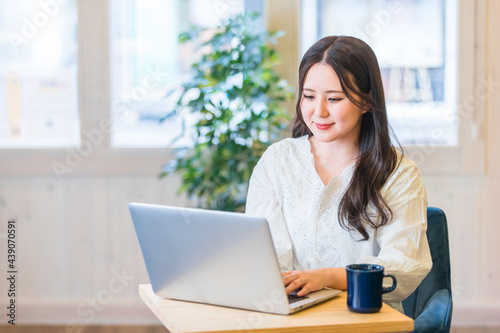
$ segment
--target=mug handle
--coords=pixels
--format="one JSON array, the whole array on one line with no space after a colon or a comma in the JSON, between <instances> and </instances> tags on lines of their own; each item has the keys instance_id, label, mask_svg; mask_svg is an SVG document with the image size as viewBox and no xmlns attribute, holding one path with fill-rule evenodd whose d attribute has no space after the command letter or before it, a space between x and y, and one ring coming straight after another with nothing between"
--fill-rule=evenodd
<instances>
[{"instance_id":1,"label":"mug handle","mask_svg":"<svg viewBox=\"0 0 500 333\"><path fill-rule=\"evenodd\" d=\"M393 282L392 286L388 287L382 287L382 294L387 293L392 291L396 288L397 284L397 282L395 276L390 274L384 274L384 279L385 277L389 277L391 278Z\"/></svg>"}]
</instances>

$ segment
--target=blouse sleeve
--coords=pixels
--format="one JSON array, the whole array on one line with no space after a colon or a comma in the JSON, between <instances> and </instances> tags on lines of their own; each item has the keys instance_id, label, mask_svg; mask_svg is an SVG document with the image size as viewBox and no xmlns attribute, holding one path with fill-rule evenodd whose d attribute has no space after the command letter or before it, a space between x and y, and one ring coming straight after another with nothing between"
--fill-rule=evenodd
<instances>
[{"instance_id":1,"label":"blouse sleeve","mask_svg":"<svg viewBox=\"0 0 500 333\"><path fill-rule=\"evenodd\" d=\"M384 302L400 302L407 298L418 286L432 268L432 261L426 234L427 226L427 203L426 192L418 169L415 164L403 156L403 160L381 191L393 214L392 221L376 230L375 238L380 250L377 256L366 255L360 258L358 262L370 263L384 266L385 272L394 275L397 280L397 286L394 291L384 294Z\"/></svg>"},{"instance_id":2,"label":"blouse sleeve","mask_svg":"<svg viewBox=\"0 0 500 333\"><path fill-rule=\"evenodd\" d=\"M281 271L287 271L292 269L293 265L293 258L292 243L282 212L280 201L275 184L273 168L273 159L271 147L263 155L254 169L250 180L245 213L251 215L267 218Z\"/></svg>"}]
</instances>

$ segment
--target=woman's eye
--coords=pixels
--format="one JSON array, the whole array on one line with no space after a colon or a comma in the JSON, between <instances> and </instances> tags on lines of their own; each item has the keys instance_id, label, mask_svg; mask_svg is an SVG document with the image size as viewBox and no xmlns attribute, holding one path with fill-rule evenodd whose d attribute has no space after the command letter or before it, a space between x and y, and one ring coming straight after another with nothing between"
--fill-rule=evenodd
<instances>
[{"instance_id":1,"label":"woman's eye","mask_svg":"<svg viewBox=\"0 0 500 333\"><path fill-rule=\"evenodd\" d=\"M333 102L337 102L343 99L341 98L329 98L329 101Z\"/></svg>"},{"instance_id":2,"label":"woman's eye","mask_svg":"<svg viewBox=\"0 0 500 333\"><path fill-rule=\"evenodd\" d=\"M315 97L311 95L304 95L304 98L308 99L312 99Z\"/></svg>"}]
</instances>

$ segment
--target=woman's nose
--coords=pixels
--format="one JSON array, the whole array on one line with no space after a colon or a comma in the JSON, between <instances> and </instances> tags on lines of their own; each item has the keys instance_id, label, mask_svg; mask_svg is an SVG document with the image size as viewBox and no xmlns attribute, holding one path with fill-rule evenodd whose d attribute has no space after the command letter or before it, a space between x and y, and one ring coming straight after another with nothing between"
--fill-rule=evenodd
<instances>
[{"instance_id":1,"label":"woman's nose","mask_svg":"<svg viewBox=\"0 0 500 333\"><path fill-rule=\"evenodd\" d=\"M324 102L322 101L318 101L318 102L315 109L315 115L319 117L326 117L329 115L329 111L328 111Z\"/></svg>"}]
</instances>

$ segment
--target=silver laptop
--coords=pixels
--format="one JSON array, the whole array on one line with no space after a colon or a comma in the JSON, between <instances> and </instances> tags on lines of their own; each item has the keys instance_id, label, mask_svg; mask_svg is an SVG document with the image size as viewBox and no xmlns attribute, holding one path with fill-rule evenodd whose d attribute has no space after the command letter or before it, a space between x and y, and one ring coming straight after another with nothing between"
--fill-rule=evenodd
<instances>
[{"instance_id":1,"label":"silver laptop","mask_svg":"<svg viewBox=\"0 0 500 333\"><path fill-rule=\"evenodd\" d=\"M326 289L311 293L303 297L288 297L285 291L268 224L264 218L235 213L134 203L130 203L129 207L152 287L154 292L161 297L287 315L333 297L341 292L340 290Z\"/></svg>"}]
</instances>

